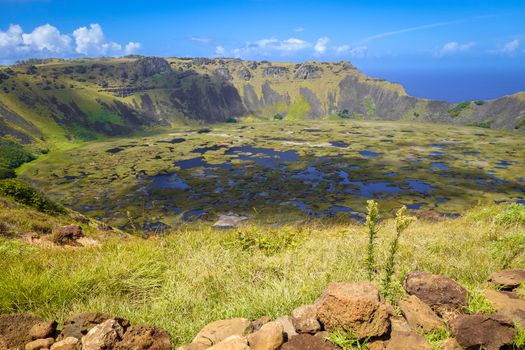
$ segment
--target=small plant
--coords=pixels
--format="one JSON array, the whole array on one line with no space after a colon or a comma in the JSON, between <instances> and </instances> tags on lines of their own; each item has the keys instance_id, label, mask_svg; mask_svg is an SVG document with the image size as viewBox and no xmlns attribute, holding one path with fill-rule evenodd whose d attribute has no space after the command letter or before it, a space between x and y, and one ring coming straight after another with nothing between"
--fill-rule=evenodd
<instances>
[{"instance_id":1,"label":"small plant","mask_svg":"<svg viewBox=\"0 0 525 350\"><path fill-rule=\"evenodd\" d=\"M368 229L368 242L366 259L367 267L367 272L368 280L371 281L375 272L375 259L374 255L375 245L375 241L377 233L377 225L379 218L378 203L370 199L367 203L367 210L366 225Z\"/></svg>"},{"instance_id":2,"label":"small plant","mask_svg":"<svg viewBox=\"0 0 525 350\"><path fill-rule=\"evenodd\" d=\"M415 217L409 216L407 214L407 209L405 205L397 211L395 219L395 224L396 234L393 240L390 245L389 253L386 264L385 268L384 275L382 282L382 290L386 295L387 299L391 294L391 283L392 277L395 271L395 258L397 254L399 246L399 240L402 232L406 230L411 223L415 220Z\"/></svg>"},{"instance_id":3,"label":"small plant","mask_svg":"<svg viewBox=\"0 0 525 350\"><path fill-rule=\"evenodd\" d=\"M273 117L274 120L283 120L284 118L284 116L282 114L278 113L276 113Z\"/></svg>"},{"instance_id":4,"label":"small plant","mask_svg":"<svg viewBox=\"0 0 525 350\"><path fill-rule=\"evenodd\" d=\"M260 231L254 226L249 228L243 228L236 231L226 240L226 246L239 248L244 251L249 251L258 250L269 256L274 255L284 250L297 247L303 239L302 232L295 229L283 227L278 230Z\"/></svg>"},{"instance_id":5,"label":"small plant","mask_svg":"<svg viewBox=\"0 0 525 350\"><path fill-rule=\"evenodd\" d=\"M236 123L239 121L235 118L231 117L227 119L226 122L227 123Z\"/></svg>"},{"instance_id":6,"label":"small plant","mask_svg":"<svg viewBox=\"0 0 525 350\"><path fill-rule=\"evenodd\" d=\"M344 109L342 110L337 112L337 116L342 119L349 119L350 117L349 111L348 109Z\"/></svg>"},{"instance_id":7,"label":"small plant","mask_svg":"<svg viewBox=\"0 0 525 350\"><path fill-rule=\"evenodd\" d=\"M523 299L525 299L525 283L521 283L519 287L515 290L519 297Z\"/></svg>"},{"instance_id":8,"label":"small plant","mask_svg":"<svg viewBox=\"0 0 525 350\"><path fill-rule=\"evenodd\" d=\"M329 333L326 339L343 350L366 350L368 347L368 343L371 337L368 337L362 340L358 339L350 332L345 332L337 331L335 332Z\"/></svg>"},{"instance_id":9,"label":"small plant","mask_svg":"<svg viewBox=\"0 0 525 350\"><path fill-rule=\"evenodd\" d=\"M450 338L450 334L448 330L445 328L440 328L438 329L424 334L424 336L426 340L429 344L431 346L432 350L439 350L441 349L441 345L446 339Z\"/></svg>"},{"instance_id":10,"label":"small plant","mask_svg":"<svg viewBox=\"0 0 525 350\"><path fill-rule=\"evenodd\" d=\"M521 350L525 349L525 326L521 325L518 321L517 323L515 323L516 334L514 338L513 348L517 350Z\"/></svg>"},{"instance_id":11,"label":"small plant","mask_svg":"<svg viewBox=\"0 0 525 350\"><path fill-rule=\"evenodd\" d=\"M467 311L469 314L482 313L489 314L495 311L489 301L485 297L479 290L469 290L468 297L468 302Z\"/></svg>"}]
</instances>

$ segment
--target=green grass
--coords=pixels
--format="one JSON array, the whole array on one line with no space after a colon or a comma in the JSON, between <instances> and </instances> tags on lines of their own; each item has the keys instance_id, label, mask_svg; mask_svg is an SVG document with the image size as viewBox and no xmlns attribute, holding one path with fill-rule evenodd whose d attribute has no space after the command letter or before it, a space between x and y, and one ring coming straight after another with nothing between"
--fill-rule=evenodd
<instances>
[{"instance_id":1,"label":"green grass","mask_svg":"<svg viewBox=\"0 0 525 350\"><path fill-rule=\"evenodd\" d=\"M448 111L449 117L450 115L453 119L454 118L460 117L463 111L470 107L470 102L466 101L467 102L462 102L458 104L454 107Z\"/></svg>"},{"instance_id":2,"label":"green grass","mask_svg":"<svg viewBox=\"0 0 525 350\"><path fill-rule=\"evenodd\" d=\"M474 287L469 290L468 295L467 308L467 312L470 314L482 313L489 314L495 311L488 300L484 297L482 290Z\"/></svg>"},{"instance_id":3,"label":"green grass","mask_svg":"<svg viewBox=\"0 0 525 350\"><path fill-rule=\"evenodd\" d=\"M297 305L313 303L331 281L353 281L366 279L367 269L365 258L368 236L364 226L336 220L301 222L278 228L262 223L255 223L237 231L214 231L205 223L184 225L167 236L144 239L131 236L124 238L104 238L101 247L72 249L33 247L10 240L0 240L0 312L33 312L43 317L61 320L72 312L101 311L129 318L133 323L148 322L168 330L176 344L189 342L204 325L214 320L233 317L257 318L266 314L273 318L290 313ZM523 236L523 226L487 225L484 220L476 221L468 218L436 222L419 221L410 226L400 238L395 272L392 278L392 286L401 290L402 281L409 271L422 270L450 276L466 286L488 287L487 277L505 264L511 267L525 266L524 244L517 247L522 251L507 261L501 261L500 250L511 250L517 242L510 237ZM380 262L386 261L390 243L395 235L395 221L388 219L379 224L376 253ZM33 213L19 210L5 213L11 218Z\"/></svg>"},{"instance_id":4,"label":"green grass","mask_svg":"<svg viewBox=\"0 0 525 350\"><path fill-rule=\"evenodd\" d=\"M442 344L446 339L450 338L450 332L445 328L440 328L440 329L427 333L423 334L423 335L433 350L440 350Z\"/></svg>"},{"instance_id":5,"label":"green grass","mask_svg":"<svg viewBox=\"0 0 525 350\"><path fill-rule=\"evenodd\" d=\"M333 332L329 333L326 339L343 350L366 350L368 347L369 337L362 340L358 339L349 332Z\"/></svg>"}]
</instances>

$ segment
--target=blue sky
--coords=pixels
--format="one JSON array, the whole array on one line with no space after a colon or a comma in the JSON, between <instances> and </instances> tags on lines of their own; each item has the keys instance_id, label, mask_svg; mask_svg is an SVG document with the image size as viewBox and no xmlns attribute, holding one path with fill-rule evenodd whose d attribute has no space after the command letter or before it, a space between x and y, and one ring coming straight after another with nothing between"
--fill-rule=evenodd
<instances>
[{"instance_id":1,"label":"blue sky","mask_svg":"<svg viewBox=\"0 0 525 350\"><path fill-rule=\"evenodd\" d=\"M468 71L474 77L487 75L487 79L477 79L476 85L470 87L472 98L487 98L525 88L525 1L490 1L484 0L470 1L429 0L423 1L281 1L277 0L217 1L129 1L0 0L0 63L8 64L20 59L40 57L118 56L133 53L145 55L176 56L237 57L247 59L264 59L276 61L333 60L348 60L367 73L402 82L412 94L452 100L456 95L448 96L445 86L439 92L428 83L422 88L418 82L433 74L435 79L449 75L451 79ZM465 93L457 99L471 96ZM488 71L499 73L484 74Z\"/></svg>"}]
</instances>

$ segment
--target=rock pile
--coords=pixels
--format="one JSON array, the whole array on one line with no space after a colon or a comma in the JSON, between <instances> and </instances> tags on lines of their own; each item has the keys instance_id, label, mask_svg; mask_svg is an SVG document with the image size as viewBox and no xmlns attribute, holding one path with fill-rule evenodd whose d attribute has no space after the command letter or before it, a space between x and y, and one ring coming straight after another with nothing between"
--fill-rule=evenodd
<instances>
[{"instance_id":1,"label":"rock pile","mask_svg":"<svg viewBox=\"0 0 525 350\"><path fill-rule=\"evenodd\" d=\"M440 350L480 349L493 350L512 348L516 334L516 324L525 324L525 302L515 291L525 280L525 270L504 270L493 274L490 279L499 290L487 290L484 295L495 311L491 314L467 313L467 290L451 278L424 272L409 273L403 285L408 296L398 301L399 314L382 296L370 282L331 283L315 303L298 307L288 316L280 317L273 321L265 316L253 321L245 318L236 318L216 321L207 325L198 333L190 344L180 346L178 350L333 350L340 348L326 339L331 332L343 332L366 344L369 350L433 350L424 335L432 332L452 335L447 339L442 339ZM165 350L172 349L169 333L147 324L131 326L129 321L101 313L79 313L66 318L59 332L56 321L45 321L33 315L23 314L0 315L0 349L39 350L43 349L60 350L139 350L146 349Z\"/></svg>"},{"instance_id":2,"label":"rock pile","mask_svg":"<svg viewBox=\"0 0 525 350\"><path fill-rule=\"evenodd\" d=\"M147 349L164 350L172 349L170 335L165 331L146 324L133 326L127 320L116 318L106 314L93 312L74 314L64 321L61 332L57 328L57 321L45 321L33 315L25 314L8 314L0 315L0 350L42 350L46 349L55 350L107 350L111 349L126 350L143 350Z\"/></svg>"}]
</instances>

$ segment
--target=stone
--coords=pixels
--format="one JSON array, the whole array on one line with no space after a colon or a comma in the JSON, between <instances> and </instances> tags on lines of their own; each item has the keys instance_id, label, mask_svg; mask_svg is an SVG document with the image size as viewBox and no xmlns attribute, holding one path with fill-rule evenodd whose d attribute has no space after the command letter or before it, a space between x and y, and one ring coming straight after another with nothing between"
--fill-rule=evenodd
<instances>
[{"instance_id":1,"label":"stone","mask_svg":"<svg viewBox=\"0 0 525 350\"><path fill-rule=\"evenodd\" d=\"M307 333L314 334L320 330L321 326L317 318L317 308L313 305L303 305L293 310L291 318L295 329L297 333Z\"/></svg>"},{"instance_id":2,"label":"stone","mask_svg":"<svg viewBox=\"0 0 525 350\"><path fill-rule=\"evenodd\" d=\"M462 348L457 342L454 338L450 338L443 341L440 346L440 350L462 350Z\"/></svg>"},{"instance_id":3,"label":"stone","mask_svg":"<svg viewBox=\"0 0 525 350\"><path fill-rule=\"evenodd\" d=\"M80 340L74 337L67 337L55 343L51 346L51 350L75 350L80 349Z\"/></svg>"},{"instance_id":4,"label":"stone","mask_svg":"<svg viewBox=\"0 0 525 350\"><path fill-rule=\"evenodd\" d=\"M237 335L233 335L233 336L228 337L214 346L208 348L207 350L250 350L250 347L248 345L247 339L241 336Z\"/></svg>"},{"instance_id":5,"label":"stone","mask_svg":"<svg viewBox=\"0 0 525 350\"><path fill-rule=\"evenodd\" d=\"M271 322L271 318L267 316L263 316L258 319L253 321L252 322L252 331L254 331L254 332L258 330L265 324L269 322Z\"/></svg>"},{"instance_id":6,"label":"stone","mask_svg":"<svg viewBox=\"0 0 525 350\"><path fill-rule=\"evenodd\" d=\"M86 335L82 337L81 342L83 350L100 350L113 349L117 343L117 342L121 340L124 334L124 328L119 324L117 320L113 319L108 319L102 323L92 328Z\"/></svg>"},{"instance_id":7,"label":"stone","mask_svg":"<svg viewBox=\"0 0 525 350\"><path fill-rule=\"evenodd\" d=\"M219 343L229 337L235 335L244 336L252 331L252 324L248 319L242 318L232 318L234 319L220 320L211 323L207 325L197 334L192 343L207 345L209 347Z\"/></svg>"},{"instance_id":8,"label":"stone","mask_svg":"<svg viewBox=\"0 0 525 350\"><path fill-rule=\"evenodd\" d=\"M48 349L52 346L54 342L54 338L50 337L49 338L41 339L37 339L30 342L25 345L25 350L33 350Z\"/></svg>"},{"instance_id":9,"label":"stone","mask_svg":"<svg viewBox=\"0 0 525 350\"><path fill-rule=\"evenodd\" d=\"M33 326L44 321L36 316L29 314L0 314L0 343L4 348L11 349L18 349L22 350L25 348L25 344L33 340L30 335L30 331Z\"/></svg>"},{"instance_id":10,"label":"stone","mask_svg":"<svg viewBox=\"0 0 525 350\"><path fill-rule=\"evenodd\" d=\"M220 215L218 219L212 226L213 228L220 229L232 229L237 227L244 221L248 219L248 217L246 216L240 216L230 213L225 215Z\"/></svg>"},{"instance_id":11,"label":"stone","mask_svg":"<svg viewBox=\"0 0 525 350\"><path fill-rule=\"evenodd\" d=\"M289 340L294 336L298 334L295 329L293 325L293 323L291 317L287 316L283 316L276 319L276 322L279 322L283 327L283 331L285 339L285 340Z\"/></svg>"},{"instance_id":12,"label":"stone","mask_svg":"<svg viewBox=\"0 0 525 350\"><path fill-rule=\"evenodd\" d=\"M283 344L284 340L284 329L281 323L274 321L265 324L256 332L248 335L247 338L249 346L251 350L276 350Z\"/></svg>"},{"instance_id":13,"label":"stone","mask_svg":"<svg viewBox=\"0 0 525 350\"><path fill-rule=\"evenodd\" d=\"M56 332L57 322L55 321L45 321L40 323L33 325L29 332L32 339L37 339L54 338Z\"/></svg>"},{"instance_id":14,"label":"stone","mask_svg":"<svg viewBox=\"0 0 525 350\"><path fill-rule=\"evenodd\" d=\"M415 330L421 330L425 333L445 327L444 323L427 304L423 303L417 296L412 295L399 301L398 305L409 325Z\"/></svg>"},{"instance_id":15,"label":"stone","mask_svg":"<svg viewBox=\"0 0 525 350\"><path fill-rule=\"evenodd\" d=\"M107 314L95 312L88 312L84 313L80 313L74 314L65 319L62 330L57 340L61 340L68 337L72 337L76 338L80 340L82 336L87 334L93 327L111 318L111 316Z\"/></svg>"},{"instance_id":16,"label":"stone","mask_svg":"<svg viewBox=\"0 0 525 350\"><path fill-rule=\"evenodd\" d=\"M452 279L446 276L436 275L426 272L410 272L406 278L403 284L404 289L408 294L417 296L422 301L428 305L440 315L444 315L448 313L462 312L467 307L467 292L465 288Z\"/></svg>"},{"instance_id":17,"label":"stone","mask_svg":"<svg viewBox=\"0 0 525 350\"><path fill-rule=\"evenodd\" d=\"M176 349L178 350L205 350L209 348L209 346L203 344L191 343L190 344L186 344L181 346Z\"/></svg>"},{"instance_id":18,"label":"stone","mask_svg":"<svg viewBox=\"0 0 525 350\"><path fill-rule=\"evenodd\" d=\"M511 290L515 288L519 287L520 284L525 282L525 269L506 269L496 272L492 273L489 279L489 281L495 284L504 290Z\"/></svg>"},{"instance_id":19,"label":"stone","mask_svg":"<svg viewBox=\"0 0 525 350\"><path fill-rule=\"evenodd\" d=\"M503 346L512 344L516 331L513 323L511 319L501 314L476 314L472 315L459 315L450 322L450 326L451 332L459 345L465 348L483 347L486 350L498 350Z\"/></svg>"},{"instance_id":20,"label":"stone","mask_svg":"<svg viewBox=\"0 0 525 350\"><path fill-rule=\"evenodd\" d=\"M352 332L357 338L376 337L382 336L389 331L390 326L388 308L382 300L377 289L370 282L355 282L351 283L331 283L316 303L317 310L317 318L326 330L330 331L339 329Z\"/></svg>"},{"instance_id":21,"label":"stone","mask_svg":"<svg viewBox=\"0 0 525 350\"><path fill-rule=\"evenodd\" d=\"M168 332L146 324L138 325L128 328L121 341L116 345L115 349L120 350L171 350L172 348L170 336Z\"/></svg>"},{"instance_id":22,"label":"stone","mask_svg":"<svg viewBox=\"0 0 525 350\"><path fill-rule=\"evenodd\" d=\"M289 341L281 346L281 350L334 350L338 349L337 347L325 339L308 334L300 334L295 336Z\"/></svg>"},{"instance_id":23,"label":"stone","mask_svg":"<svg viewBox=\"0 0 525 350\"><path fill-rule=\"evenodd\" d=\"M386 343L385 350L432 350L431 346L426 341L424 337L412 329L410 327L404 320L396 319L392 319L391 322L392 328L390 338Z\"/></svg>"},{"instance_id":24,"label":"stone","mask_svg":"<svg viewBox=\"0 0 525 350\"><path fill-rule=\"evenodd\" d=\"M493 308L495 310L499 313L507 316L519 323L525 325L525 300L521 299L513 293L507 292L500 292L492 290L486 290L484 293L485 298L487 299Z\"/></svg>"},{"instance_id":25,"label":"stone","mask_svg":"<svg viewBox=\"0 0 525 350\"><path fill-rule=\"evenodd\" d=\"M84 237L82 229L79 225L72 224L72 225L63 226L56 229L52 236L52 240L54 244L61 245L78 245L77 240L80 238Z\"/></svg>"}]
</instances>

